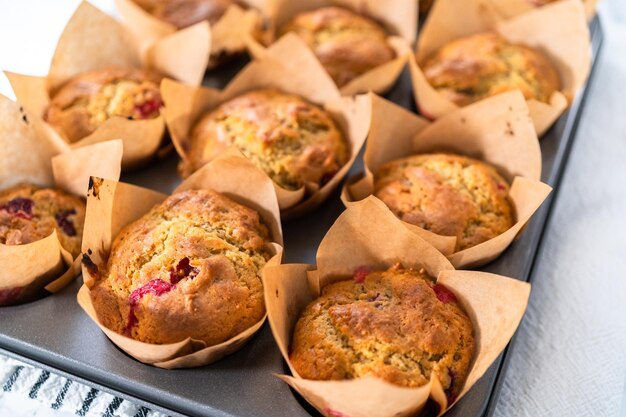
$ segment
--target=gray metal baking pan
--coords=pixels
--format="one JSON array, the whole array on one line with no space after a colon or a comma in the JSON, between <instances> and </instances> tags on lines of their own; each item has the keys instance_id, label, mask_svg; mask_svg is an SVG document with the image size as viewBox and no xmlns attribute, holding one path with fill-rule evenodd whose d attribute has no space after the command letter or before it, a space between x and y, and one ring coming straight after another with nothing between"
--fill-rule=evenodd
<instances>
[{"instance_id":1,"label":"gray metal baking pan","mask_svg":"<svg viewBox=\"0 0 626 417\"><path fill-rule=\"evenodd\" d=\"M144 365L132 359L110 342L82 311L76 301L76 293L80 285L80 279L60 293L32 303L0 309L0 352L9 355L170 415L225 417L306 417L317 414L285 385L271 374L288 372L267 324L242 350L214 364L194 369L164 370ZM524 232L499 259L486 266L484 270L528 281L532 280L532 268L553 200L558 197L558 186L584 106L589 82L570 108L541 140L543 159L543 180L555 188L555 192L535 215ZM286 262L314 263L316 249L323 236L343 209L337 191L318 210L303 218L284 223ZM513 341L509 347L465 397L448 413L449 417L488 416L492 414ZM179 182L176 172L177 157L173 155L167 159L155 163L143 170L124 177L125 181L168 192ZM388 96L393 101L415 111L408 73L404 74ZM205 84L221 87L245 62L240 60L218 74L207 74ZM594 66L602 41L601 23L596 19L591 25ZM356 163L350 175L361 171L363 165Z\"/></svg>"}]
</instances>

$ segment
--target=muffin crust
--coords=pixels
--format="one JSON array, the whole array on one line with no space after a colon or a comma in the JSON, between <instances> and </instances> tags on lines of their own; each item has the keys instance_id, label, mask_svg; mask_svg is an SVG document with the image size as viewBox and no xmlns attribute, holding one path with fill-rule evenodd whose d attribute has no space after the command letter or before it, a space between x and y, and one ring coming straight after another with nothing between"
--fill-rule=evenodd
<instances>
[{"instance_id":1,"label":"muffin crust","mask_svg":"<svg viewBox=\"0 0 626 417\"><path fill-rule=\"evenodd\" d=\"M388 35L381 25L369 18L340 7L325 7L297 15L294 19L283 28L282 33L293 32L302 38L313 51L329 74L339 87L344 86L357 77L395 58L395 53L387 40Z\"/></svg>"},{"instance_id":2,"label":"muffin crust","mask_svg":"<svg viewBox=\"0 0 626 417\"><path fill-rule=\"evenodd\" d=\"M0 243L7 245L18 245L31 243L42 239L48 236L55 230L62 246L76 258L80 253L85 214L85 200L57 189L40 188L32 185L22 184L0 192Z\"/></svg>"},{"instance_id":3,"label":"muffin crust","mask_svg":"<svg viewBox=\"0 0 626 417\"><path fill-rule=\"evenodd\" d=\"M422 63L422 68L429 83L449 100L460 106L464 106L485 98L504 92L519 89L527 99L535 99L542 102L548 103L552 94L560 89L559 76L550 61L538 51L523 45L509 43L496 33L488 32L466 37L453 41L445 45Z\"/></svg>"},{"instance_id":4,"label":"muffin crust","mask_svg":"<svg viewBox=\"0 0 626 417\"><path fill-rule=\"evenodd\" d=\"M155 74L138 69L109 67L105 69L88 72L74 78L61 87L52 97L51 103L44 113L44 119L55 128L61 136L71 143L76 142L92 133L108 119L115 116L136 120L145 119L151 119L159 116L163 104L160 94L159 87L160 77Z\"/></svg>"},{"instance_id":5,"label":"muffin crust","mask_svg":"<svg viewBox=\"0 0 626 417\"><path fill-rule=\"evenodd\" d=\"M514 223L514 211L508 199L509 185L495 168L483 162L462 156L447 154L421 154L389 162L381 167L375 175L375 196L382 200L398 218L406 222L413 224L437 234L457 237L456 251L466 249L493 238L509 229Z\"/></svg>"},{"instance_id":6,"label":"muffin crust","mask_svg":"<svg viewBox=\"0 0 626 417\"><path fill-rule=\"evenodd\" d=\"M309 183L321 186L331 179L336 173L349 159L348 145L330 115L320 108L295 95L283 93L276 90L263 89L251 91L222 104L201 118L192 131L187 157L180 165L181 176L186 177L212 159L229 146L234 145L256 165L264 171L280 186L287 189L297 189Z\"/></svg>"},{"instance_id":7,"label":"muffin crust","mask_svg":"<svg viewBox=\"0 0 626 417\"><path fill-rule=\"evenodd\" d=\"M306 307L295 327L290 357L291 363L304 379L325 380L351 379L371 375L403 387L419 387L428 382L433 371L437 374L450 400L454 399L460 392L468 372L474 351L474 339L471 321L457 302L453 293L443 285L437 283L422 270L406 269L397 264L385 271L372 271L364 267L357 269L353 278L326 286L321 296Z\"/></svg>"},{"instance_id":8,"label":"muffin crust","mask_svg":"<svg viewBox=\"0 0 626 417\"><path fill-rule=\"evenodd\" d=\"M178 342L189 337L203 341L210 346L226 341L259 322L265 314L261 270L270 256L266 246L268 235L267 228L261 223L257 212L239 204L220 194L206 190L189 190L172 195L141 218L125 227L113 242L106 271L91 290L91 296L100 321L108 328L143 342L161 344Z\"/></svg>"}]
</instances>

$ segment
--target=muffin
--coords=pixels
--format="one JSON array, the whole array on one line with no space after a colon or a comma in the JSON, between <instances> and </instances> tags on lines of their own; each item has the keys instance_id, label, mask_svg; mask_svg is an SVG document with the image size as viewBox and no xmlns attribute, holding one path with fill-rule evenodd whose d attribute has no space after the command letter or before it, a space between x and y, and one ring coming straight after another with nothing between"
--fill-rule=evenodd
<instances>
[{"instance_id":1,"label":"muffin","mask_svg":"<svg viewBox=\"0 0 626 417\"><path fill-rule=\"evenodd\" d=\"M456 251L467 249L497 236L512 227L514 223L514 211L508 199L509 185L496 169L486 163L466 157L448 154L422 154L388 162L375 173L374 182L374 194L387 205L394 214L402 220L440 235L457 236Z\"/></svg>"},{"instance_id":2,"label":"muffin","mask_svg":"<svg viewBox=\"0 0 626 417\"><path fill-rule=\"evenodd\" d=\"M340 88L359 76L381 65L394 59L396 55L387 40L388 35L381 25L371 19L343 8L335 7L326 7L299 14L282 29L282 33L293 32L302 38L313 51L331 77Z\"/></svg>"},{"instance_id":3,"label":"muffin","mask_svg":"<svg viewBox=\"0 0 626 417\"><path fill-rule=\"evenodd\" d=\"M61 87L51 98L51 102L44 114L44 119L63 137L70 143L76 142L92 133L113 115L134 120L157 118L163 105L159 89L160 77L153 73L138 69L110 67L81 74L71 80Z\"/></svg>"},{"instance_id":4,"label":"muffin","mask_svg":"<svg viewBox=\"0 0 626 417\"><path fill-rule=\"evenodd\" d=\"M349 151L347 142L329 114L322 109L295 95L283 93L275 90L263 89L246 93L222 104L201 118L192 130L186 158L180 165L181 176L186 177L212 159L229 146L234 145L248 158L283 188L294 190L308 184L315 184L321 186L328 182L349 159Z\"/></svg>"},{"instance_id":5,"label":"muffin","mask_svg":"<svg viewBox=\"0 0 626 417\"><path fill-rule=\"evenodd\" d=\"M260 221L256 211L241 205L218 193L206 190L192 190L176 193L154 207L142 217L124 228L113 242L105 271L96 273L97 280L90 292L100 322L108 328L143 342L158 344L176 343L190 337L212 346L228 340L259 322L265 315L261 271L270 256L268 249L268 230Z\"/></svg>"},{"instance_id":6,"label":"muffin","mask_svg":"<svg viewBox=\"0 0 626 417\"><path fill-rule=\"evenodd\" d=\"M170 24L179 29L182 29L206 20L213 25L220 19L230 5L236 3L232 0L160 0L151 6L146 8L148 12L158 19Z\"/></svg>"},{"instance_id":7,"label":"muffin","mask_svg":"<svg viewBox=\"0 0 626 417\"><path fill-rule=\"evenodd\" d=\"M548 103L552 94L560 88L560 80L556 70L547 58L538 51L523 45L510 43L496 33L488 32L461 38L448 43L423 62L422 69L428 82L441 94L460 107L506 91L519 89L526 98Z\"/></svg>"},{"instance_id":8,"label":"muffin","mask_svg":"<svg viewBox=\"0 0 626 417\"><path fill-rule=\"evenodd\" d=\"M422 270L406 269L397 264L385 271L372 271L363 267L356 270L353 279L342 281L324 287L321 295L304 309L295 327L289 360L302 378L316 380L341 380L372 376L403 387L418 387L428 383L433 371L438 377L451 403L461 391L473 357L475 347L472 323L457 301L455 295L443 285L437 283Z\"/></svg>"},{"instance_id":9,"label":"muffin","mask_svg":"<svg viewBox=\"0 0 626 417\"><path fill-rule=\"evenodd\" d=\"M48 236L55 230L62 246L76 258L80 253L85 214L85 200L57 189L44 189L31 185L21 184L0 192L0 243L7 245L18 245L31 243L42 239Z\"/></svg>"}]
</instances>

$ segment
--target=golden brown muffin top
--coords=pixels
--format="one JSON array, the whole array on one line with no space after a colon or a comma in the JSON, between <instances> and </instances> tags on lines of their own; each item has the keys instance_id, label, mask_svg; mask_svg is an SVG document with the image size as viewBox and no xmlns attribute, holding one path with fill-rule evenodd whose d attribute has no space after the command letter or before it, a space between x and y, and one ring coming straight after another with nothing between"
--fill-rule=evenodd
<instances>
[{"instance_id":1,"label":"golden brown muffin top","mask_svg":"<svg viewBox=\"0 0 626 417\"><path fill-rule=\"evenodd\" d=\"M441 235L457 237L456 251L471 247L495 237L509 229L514 223L514 211L508 199L509 185L495 168L483 162L463 156L448 154L421 154L389 162L383 165L375 174L374 194L386 204L397 217L404 221Z\"/></svg>"},{"instance_id":2,"label":"golden brown muffin top","mask_svg":"<svg viewBox=\"0 0 626 417\"><path fill-rule=\"evenodd\" d=\"M71 143L78 141L92 133L107 120L111 117L116 116L137 120L154 118L159 116L160 110L163 105L159 89L160 75L139 69L110 67L105 69L86 72L75 77L60 88L52 97L50 104L44 114L44 119L49 123L67 140Z\"/></svg>"},{"instance_id":3,"label":"golden brown muffin top","mask_svg":"<svg viewBox=\"0 0 626 417\"><path fill-rule=\"evenodd\" d=\"M287 189L298 189L308 182L324 186L349 159L348 144L328 113L298 96L269 89L262 89L248 92L222 104L201 118L193 129L187 156L188 160L181 164L181 175L187 176L215 157L229 146L234 145L256 165L267 173L277 184Z\"/></svg>"},{"instance_id":4,"label":"golden brown muffin top","mask_svg":"<svg viewBox=\"0 0 626 417\"><path fill-rule=\"evenodd\" d=\"M0 192L0 243L7 245L18 245L31 243L42 239L48 236L55 230L62 246L75 258L80 254L85 214L85 203L83 199L58 189L41 188L26 184L21 184Z\"/></svg>"},{"instance_id":5,"label":"golden brown muffin top","mask_svg":"<svg viewBox=\"0 0 626 417\"><path fill-rule=\"evenodd\" d=\"M496 33L488 32L461 38L448 43L423 62L422 68L429 83L449 100L461 106L507 91L518 89L523 93L526 99L535 99L542 102L549 102L551 95L560 88L559 76L548 58L536 50L523 45L510 43Z\"/></svg>"},{"instance_id":6,"label":"golden brown muffin top","mask_svg":"<svg viewBox=\"0 0 626 417\"><path fill-rule=\"evenodd\" d=\"M324 287L321 296L309 304L302 313L295 328L290 358L292 364L302 378L317 380L338 380L358 378L370 375L400 386L417 387L429 382L432 371L437 374L450 400L454 399L461 390L474 355L474 339L471 321L458 303L454 294L442 284L438 284L422 270L406 269L397 264L385 271L373 271L365 267L357 269L352 280L341 281Z\"/></svg>"},{"instance_id":7,"label":"golden brown muffin top","mask_svg":"<svg viewBox=\"0 0 626 417\"><path fill-rule=\"evenodd\" d=\"M147 11L157 18L170 24L179 29L185 28L192 25L206 20L212 25L216 23L223 15L228 7L236 2L232 0L159 0L152 8L148 8Z\"/></svg>"},{"instance_id":8,"label":"golden brown muffin top","mask_svg":"<svg viewBox=\"0 0 626 417\"><path fill-rule=\"evenodd\" d=\"M141 341L151 343L174 343L189 337L214 345L227 340L247 329L262 319L265 313L261 271L270 256L267 246L268 230L261 222L257 212L213 191L205 190L190 190L174 194L136 221L126 226L113 241L106 272L90 292L100 321L107 327Z\"/></svg>"},{"instance_id":9,"label":"golden brown muffin top","mask_svg":"<svg viewBox=\"0 0 626 417\"><path fill-rule=\"evenodd\" d=\"M347 84L355 78L395 58L395 53L387 40L388 35L381 25L369 18L340 7L326 7L299 14L282 29L282 33L293 32L299 36L308 44L337 85L341 87Z\"/></svg>"}]
</instances>

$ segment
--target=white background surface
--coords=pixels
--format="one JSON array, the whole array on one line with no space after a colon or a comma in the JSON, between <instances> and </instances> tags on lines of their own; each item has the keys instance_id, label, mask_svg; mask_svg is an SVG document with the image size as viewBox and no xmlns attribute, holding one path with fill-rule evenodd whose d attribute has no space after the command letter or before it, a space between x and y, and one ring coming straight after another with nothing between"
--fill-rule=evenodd
<instances>
[{"instance_id":1,"label":"white background surface","mask_svg":"<svg viewBox=\"0 0 626 417\"><path fill-rule=\"evenodd\" d=\"M600 64L558 198L534 278L533 291L528 311L518 333L517 341L496 411L497 417L518 416L538 417L549 416L626 416L625 392L626 368L626 0L606 0L600 9L606 36ZM78 0L0 0L0 69L34 75L45 75L58 37L77 4ZM0 416L61 416L32 402L6 394L0 397ZM113 12L112 0L93 0L94 4L108 12ZM9 84L1 74L0 93L13 97Z\"/></svg>"}]
</instances>

